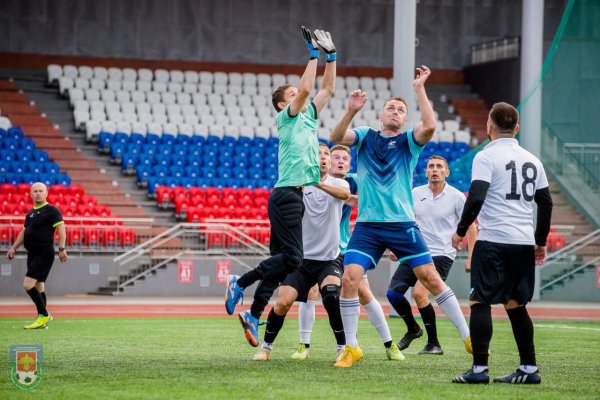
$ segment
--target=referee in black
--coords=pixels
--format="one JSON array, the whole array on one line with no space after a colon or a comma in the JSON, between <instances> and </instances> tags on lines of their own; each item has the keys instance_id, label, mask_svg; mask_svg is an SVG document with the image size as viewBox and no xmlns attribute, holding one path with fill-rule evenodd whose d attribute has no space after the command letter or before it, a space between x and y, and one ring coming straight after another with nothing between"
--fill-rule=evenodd
<instances>
[{"instance_id":1,"label":"referee in black","mask_svg":"<svg viewBox=\"0 0 600 400\"><path fill-rule=\"evenodd\" d=\"M43 183L37 182L32 185L30 193L34 204L33 208L28 212L25 219L24 228L18 235L14 243L6 255L9 260L14 258L15 251L23 244L27 251L27 271L23 283L23 287L37 308L38 317L32 324L26 325L24 329L35 329L46 328L48 322L53 319L46 308L45 282L53 264L55 256L54 243L54 231L58 228L59 238L59 260L64 263L69 259L65 249L66 231L62 215L59 209L47 203L46 199L48 194L47 188Z\"/></svg>"}]
</instances>

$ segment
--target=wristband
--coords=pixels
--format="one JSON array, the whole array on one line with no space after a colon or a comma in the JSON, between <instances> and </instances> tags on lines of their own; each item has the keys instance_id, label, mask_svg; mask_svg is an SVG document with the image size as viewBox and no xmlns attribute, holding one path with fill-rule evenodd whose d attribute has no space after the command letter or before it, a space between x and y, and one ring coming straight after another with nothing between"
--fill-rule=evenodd
<instances>
[{"instance_id":1,"label":"wristband","mask_svg":"<svg viewBox=\"0 0 600 400\"><path fill-rule=\"evenodd\" d=\"M331 62L336 61L336 54L335 52L333 53L326 53L325 58L326 62Z\"/></svg>"}]
</instances>

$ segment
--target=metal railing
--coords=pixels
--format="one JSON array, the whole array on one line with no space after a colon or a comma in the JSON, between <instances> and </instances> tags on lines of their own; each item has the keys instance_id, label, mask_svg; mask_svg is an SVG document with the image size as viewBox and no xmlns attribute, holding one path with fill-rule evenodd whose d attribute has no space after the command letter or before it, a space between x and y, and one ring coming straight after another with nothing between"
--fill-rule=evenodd
<instances>
[{"instance_id":1,"label":"metal railing","mask_svg":"<svg viewBox=\"0 0 600 400\"><path fill-rule=\"evenodd\" d=\"M211 223L181 223L174 226L116 257L113 260L123 267L141 257L162 258L170 258L174 254L185 251L207 252L214 248L227 249L230 254L248 254L262 256L269 256L269 248L255 237L255 233L263 233L270 229L268 223L258 220L211 220Z\"/></svg>"},{"instance_id":2,"label":"metal railing","mask_svg":"<svg viewBox=\"0 0 600 400\"><path fill-rule=\"evenodd\" d=\"M506 38L475 44L471 46L471 64L477 64L511 58L516 58L520 56L520 37L513 37L511 38Z\"/></svg>"},{"instance_id":3,"label":"metal railing","mask_svg":"<svg viewBox=\"0 0 600 400\"><path fill-rule=\"evenodd\" d=\"M600 144L588 143L564 143L552 129L552 128L544 124L542 139L542 147L544 158L544 163L549 165L557 172L562 175L579 175L586 184L595 192L600 191Z\"/></svg>"},{"instance_id":4,"label":"metal railing","mask_svg":"<svg viewBox=\"0 0 600 400\"><path fill-rule=\"evenodd\" d=\"M64 217L67 234L68 251L70 255L95 253L119 253L126 251L139 243L147 240L152 237L152 228L155 221L150 218L112 218L90 217ZM14 242L23 227L25 216L0 216L0 244L8 246ZM17 257L25 257L25 250L22 246L17 253ZM55 232L55 243L58 244L58 233Z\"/></svg>"},{"instance_id":5,"label":"metal railing","mask_svg":"<svg viewBox=\"0 0 600 400\"><path fill-rule=\"evenodd\" d=\"M566 279L583 269L596 264L600 259L600 228L573 242L561 249L550 254L545 262L539 267L542 283L540 286L540 290L546 289L557 283ZM591 259L582 259L580 254L585 248L590 249L597 249L590 252L592 253L584 256ZM545 283L542 274L552 278ZM568 265L572 267L565 267Z\"/></svg>"}]
</instances>

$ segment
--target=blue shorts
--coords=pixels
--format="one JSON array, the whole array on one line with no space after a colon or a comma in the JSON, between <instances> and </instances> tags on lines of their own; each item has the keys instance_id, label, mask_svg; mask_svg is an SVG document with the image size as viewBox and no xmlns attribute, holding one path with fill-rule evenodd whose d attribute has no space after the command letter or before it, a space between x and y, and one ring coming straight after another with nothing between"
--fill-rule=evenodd
<instances>
[{"instance_id":1,"label":"blue shorts","mask_svg":"<svg viewBox=\"0 0 600 400\"><path fill-rule=\"evenodd\" d=\"M432 262L432 257L416 222L379 223L359 222L355 227L344 258L344 265L355 264L361 265L366 270L374 268L387 248L398 257L400 263L406 263L412 268Z\"/></svg>"}]
</instances>

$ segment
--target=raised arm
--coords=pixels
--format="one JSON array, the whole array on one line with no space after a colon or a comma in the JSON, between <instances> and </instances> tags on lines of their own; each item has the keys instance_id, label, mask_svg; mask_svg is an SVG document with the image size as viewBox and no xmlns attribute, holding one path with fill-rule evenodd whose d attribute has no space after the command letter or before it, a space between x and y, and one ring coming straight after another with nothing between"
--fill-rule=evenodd
<instances>
[{"instance_id":1,"label":"raised arm","mask_svg":"<svg viewBox=\"0 0 600 400\"><path fill-rule=\"evenodd\" d=\"M414 129L414 137L418 143L423 145L430 141L436 128L435 114L427 96L425 88L425 83L431 73L428 67L422 65L421 68L417 68L417 75L413 83L414 88L416 93L421 115L421 121L417 123Z\"/></svg>"},{"instance_id":2,"label":"raised arm","mask_svg":"<svg viewBox=\"0 0 600 400\"><path fill-rule=\"evenodd\" d=\"M304 108L314 85L316 75L317 65L319 54L318 46L311 34L310 30L302 26L302 30L304 39L310 54L310 59L300 80L297 93L294 99L290 105L289 116L294 117Z\"/></svg>"},{"instance_id":3,"label":"raised arm","mask_svg":"<svg viewBox=\"0 0 600 400\"><path fill-rule=\"evenodd\" d=\"M313 101L317 109L317 114L319 114L329 100L333 95L335 87L336 71L336 49L332 41L330 33L320 30L315 30L314 35L319 46L321 46L326 54L326 65L320 90L314 98Z\"/></svg>"},{"instance_id":4,"label":"raised arm","mask_svg":"<svg viewBox=\"0 0 600 400\"><path fill-rule=\"evenodd\" d=\"M321 182L313 186L320 189L324 191L328 194L337 199L345 200L349 199L350 193L348 186L332 185Z\"/></svg>"},{"instance_id":5,"label":"raised arm","mask_svg":"<svg viewBox=\"0 0 600 400\"><path fill-rule=\"evenodd\" d=\"M349 146L354 144L356 137L356 133L348 128L349 127L354 117L362 108L368 99L368 95L360 90L355 90L349 95L348 108L346 112L335 126L330 134L330 141L339 144L347 145Z\"/></svg>"}]
</instances>

